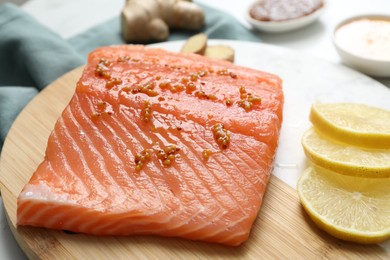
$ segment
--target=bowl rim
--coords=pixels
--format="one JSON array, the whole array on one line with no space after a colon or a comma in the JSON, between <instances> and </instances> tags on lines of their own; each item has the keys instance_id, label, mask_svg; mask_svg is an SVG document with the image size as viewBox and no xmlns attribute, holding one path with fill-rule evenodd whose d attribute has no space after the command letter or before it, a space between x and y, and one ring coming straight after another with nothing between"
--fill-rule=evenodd
<instances>
[{"instance_id":1,"label":"bowl rim","mask_svg":"<svg viewBox=\"0 0 390 260\"><path fill-rule=\"evenodd\" d=\"M365 14L360 14L356 15L343 19L337 23L333 30L331 35L334 46L336 46L336 49L339 49L346 53L347 53L352 56L359 59L371 62L375 62L379 63L386 64L390 63L390 60L372 58L354 53L343 47L337 42L336 37L336 33L339 28L351 22L363 19L377 19L388 20L390 23L390 16L389 14L379 13L369 13Z\"/></svg>"},{"instance_id":2,"label":"bowl rim","mask_svg":"<svg viewBox=\"0 0 390 260\"><path fill-rule=\"evenodd\" d=\"M310 14L299 17L281 21L262 21L255 19L250 15L250 12L251 8L260 0L257 0L253 2L246 8L245 14L246 18L249 22L257 25L257 26L267 28L284 26L302 23L305 24L305 22L310 21L313 19L313 21L326 9L328 5L327 0L322 0L322 6L311 13Z\"/></svg>"},{"instance_id":3,"label":"bowl rim","mask_svg":"<svg viewBox=\"0 0 390 260\"><path fill-rule=\"evenodd\" d=\"M333 31L333 36L337 29L338 29L342 26L355 20L358 20L366 18L376 18L388 20L390 21L390 16L389 14L381 13L367 13L365 14L360 14L351 16L343 19L337 23Z\"/></svg>"}]
</instances>

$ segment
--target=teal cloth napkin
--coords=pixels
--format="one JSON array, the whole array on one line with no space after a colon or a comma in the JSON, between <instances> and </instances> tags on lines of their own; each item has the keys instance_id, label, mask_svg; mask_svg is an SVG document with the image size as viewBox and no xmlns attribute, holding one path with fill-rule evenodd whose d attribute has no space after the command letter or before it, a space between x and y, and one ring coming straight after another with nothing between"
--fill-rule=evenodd
<instances>
[{"instance_id":1,"label":"teal cloth napkin","mask_svg":"<svg viewBox=\"0 0 390 260\"><path fill-rule=\"evenodd\" d=\"M0 148L1 150L6 135L15 119L27 103L45 87L54 80L70 70L85 63L89 52L98 47L115 44L123 44L124 42L121 36L119 15L112 19L70 39L66 40L42 25L18 7L9 3L0 4ZM260 41L259 37L253 32L247 29L231 16L225 13L203 5L206 16L206 24L202 31L207 34L210 39L231 39L251 41ZM168 41L184 39L195 33L186 31L172 31Z\"/></svg>"}]
</instances>

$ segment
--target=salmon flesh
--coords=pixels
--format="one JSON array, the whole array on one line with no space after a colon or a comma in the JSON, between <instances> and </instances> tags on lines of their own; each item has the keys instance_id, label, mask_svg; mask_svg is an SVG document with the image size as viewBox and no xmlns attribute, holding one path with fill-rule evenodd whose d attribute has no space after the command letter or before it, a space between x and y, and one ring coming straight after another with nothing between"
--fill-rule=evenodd
<instances>
[{"instance_id":1,"label":"salmon flesh","mask_svg":"<svg viewBox=\"0 0 390 260\"><path fill-rule=\"evenodd\" d=\"M44 159L23 189L17 200L17 224L97 235L129 235L146 234L205 241L237 246L247 240L254 222L259 212L268 181L272 172L282 119L283 102L282 81L278 76L197 55L176 53L148 47L133 45L101 47L90 53L87 66L78 82L72 99L61 115L49 137Z\"/></svg>"}]
</instances>

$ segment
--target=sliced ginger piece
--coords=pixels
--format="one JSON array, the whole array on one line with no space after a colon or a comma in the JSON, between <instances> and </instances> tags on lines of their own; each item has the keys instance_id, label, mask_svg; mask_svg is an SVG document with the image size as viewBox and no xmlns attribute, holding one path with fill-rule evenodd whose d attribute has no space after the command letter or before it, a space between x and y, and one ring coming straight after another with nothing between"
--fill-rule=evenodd
<instances>
[{"instance_id":1,"label":"sliced ginger piece","mask_svg":"<svg viewBox=\"0 0 390 260\"><path fill-rule=\"evenodd\" d=\"M216 45L212 46L207 46L206 50L204 55L207 57L220 59L225 60L232 62L234 62L234 53L235 55L234 49L229 46L223 45Z\"/></svg>"},{"instance_id":2,"label":"sliced ginger piece","mask_svg":"<svg viewBox=\"0 0 390 260\"><path fill-rule=\"evenodd\" d=\"M187 40L182 47L181 52L184 53L193 53L205 56L211 58L219 59L234 62L235 51L232 47L224 45L215 45L209 46L207 40L208 42L208 37L203 32L198 34L194 35Z\"/></svg>"},{"instance_id":3,"label":"sliced ginger piece","mask_svg":"<svg viewBox=\"0 0 390 260\"><path fill-rule=\"evenodd\" d=\"M181 52L186 53L193 53L203 55L205 54L205 52L207 45L208 38L207 35L203 34L202 32L191 37L186 41L181 50Z\"/></svg>"}]
</instances>

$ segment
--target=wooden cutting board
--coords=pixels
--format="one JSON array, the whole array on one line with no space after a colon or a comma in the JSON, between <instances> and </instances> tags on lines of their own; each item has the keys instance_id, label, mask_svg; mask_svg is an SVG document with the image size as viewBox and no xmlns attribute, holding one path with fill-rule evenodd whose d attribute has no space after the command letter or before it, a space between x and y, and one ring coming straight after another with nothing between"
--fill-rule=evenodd
<instances>
[{"instance_id":1,"label":"wooden cutting board","mask_svg":"<svg viewBox=\"0 0 390 260\"><path fill-rule=\"evenodd\" d=\"M295 190L273 175L271 179L261 211L255 223L249 240L240 247L234 248L218 245L173 238L164 238L153 236L112 237L100 237L77 234L68 234L63 232L38 228L24 227L16 228L16 199L22 188L28 181L38 164L42 161L48 137L57 119L72 96L76 83L82 72L82 68L78 68L59 78L39 94L34 100L30 102L17 119L9 132L3 148L0 164L0 186L6 212L11 229L21 247L30 258L53 259L171 259L238 259L299 258L304 257L312 259L317 258L338 258L342 257L355 259L371 257L382 258L390 258L385 250L377 245L365 246L344 242L331 237L314 226L301 207Z\"/></svg>"}]
</instances>

